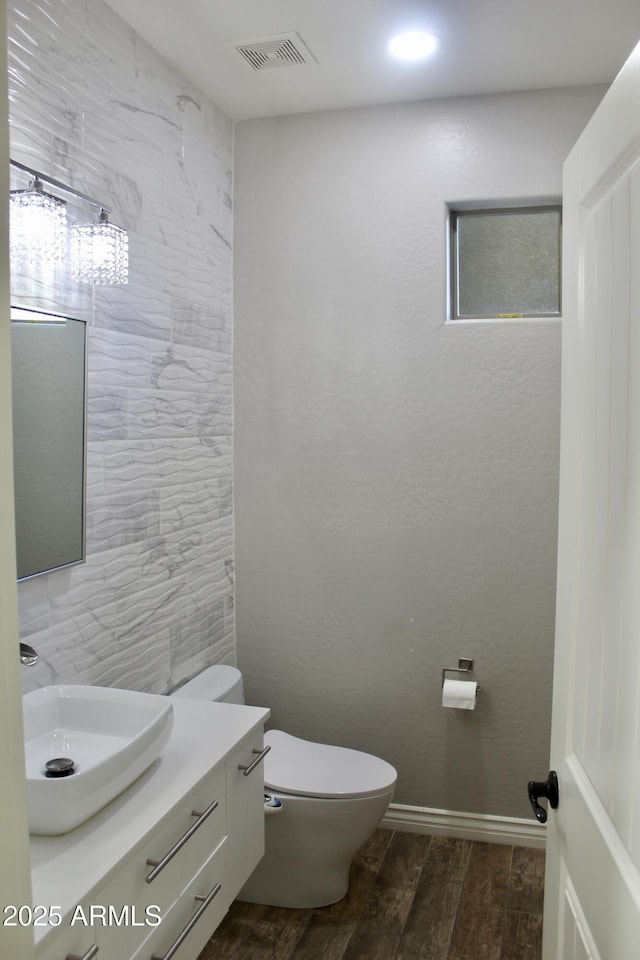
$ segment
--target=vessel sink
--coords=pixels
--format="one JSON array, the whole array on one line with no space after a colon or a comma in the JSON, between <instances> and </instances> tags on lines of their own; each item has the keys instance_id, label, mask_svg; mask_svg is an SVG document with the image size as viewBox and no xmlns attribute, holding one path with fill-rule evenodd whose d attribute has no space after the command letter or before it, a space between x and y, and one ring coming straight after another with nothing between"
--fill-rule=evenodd
<instances>
[{"instance_id":1,"label":"vessel sink","mask_svg":"<svg viewBox=\"0 0 640 960\"><path fill-rule=\"evenodd\" d=\"M53 685L29 692L23 696L24 732L29 830L33 834L56 835L66 833L83 823L132 784L158 757L169 738L173 724L173 706L169 697L114 688L83 685Z\"/></svg>"}]
</instances>

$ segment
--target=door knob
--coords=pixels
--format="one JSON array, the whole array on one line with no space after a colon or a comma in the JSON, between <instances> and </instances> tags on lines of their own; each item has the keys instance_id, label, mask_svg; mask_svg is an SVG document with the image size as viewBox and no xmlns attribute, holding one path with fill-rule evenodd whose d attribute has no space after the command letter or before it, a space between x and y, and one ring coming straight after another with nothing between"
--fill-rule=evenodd
<instances>
[{"instance_id":1,"label":"door knob","mask_svg":"<svg viewBox=\"0 0 640 960\"><path fill-rule=\"evenodd\" d=\"M559 799L559 789L557 773L550 770L547 781L530 781L528 785L528 796L537 820L541 823L546 823L547 819L547 811L537 802L541 798L545 798L548 800L550 807L554 809L558 807Z\"/></svg>"}]
</instances>

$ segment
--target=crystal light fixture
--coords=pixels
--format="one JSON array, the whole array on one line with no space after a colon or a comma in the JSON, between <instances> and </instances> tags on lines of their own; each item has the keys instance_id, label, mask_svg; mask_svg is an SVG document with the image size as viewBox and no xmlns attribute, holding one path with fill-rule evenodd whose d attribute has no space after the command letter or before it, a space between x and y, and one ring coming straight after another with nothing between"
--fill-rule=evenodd
<instances>
[{"instance_id":1,"label":"crystal light fixture","mask_svg":"<svg viewBox=\"0 0 640 960\"><path fill-rule=\"evenodd\" d=\"M76 281L99 285L120 285L128 283L128 236L125 230L110 223L106 209L101 208L98 220L91 223L76 224L71 227L70 249L72 278Z\"/></svg>"},{"instance_id":2,"label":"crystal light fixture","mask_svg":"<svg viewBox=\"0 0 640 960\"><path fill-rule=\"evenodd\" d=\"M11 190L10 217L10 236L11 256L19 261L41 260L48 262L60 262L65 259L67 243L67 223L66 202L45 192L40 178L36 175L26 190Z\"/></svg>"},{"instance_id":3,"label":"crystal light fixture","mask_svg":"<svg viewBox=\"0 0 640 960\"><path fill-rule=\"evenodd\" d=\"M9 166L30 176L28 188L11 190L11 259L20 272L39 261L47 263L62 261L70 265L73 280L89 284L110 285L128 283L128 238L126 230L111 224L108 217L109 209L88 195L43 173L37 171L11 158ZM80 202L80 206L88 205L100 214L92 223L74 223L69 229L69 221L75 218L68 213L65 201L44 191L43 182ZM73 205L69 208L74 211L78 205Z\"/></svg>"}]
</instances>

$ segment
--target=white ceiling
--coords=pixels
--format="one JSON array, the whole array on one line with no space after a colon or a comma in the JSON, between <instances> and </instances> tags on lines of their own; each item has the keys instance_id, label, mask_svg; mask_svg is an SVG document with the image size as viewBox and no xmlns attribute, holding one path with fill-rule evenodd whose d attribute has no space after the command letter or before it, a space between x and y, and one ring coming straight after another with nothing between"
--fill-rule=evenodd
<instances>
[{"instance_id":1,"label":"white ceiling","mask_svg":"<svg viewBox=\"0 0 640 960\"><path fill-rule=\"evenodd\" d=\"M107 0L111 7L200 89L207 93L233 120L398 101L611 82L640 37L640 0L381 0ZM226 45L296 32L318 61L255 71ZM392 34L411 28L425 29L439 35L441 45L431 60L420 63L396 63L386 51Z\"/></svg>"}]
</instances>

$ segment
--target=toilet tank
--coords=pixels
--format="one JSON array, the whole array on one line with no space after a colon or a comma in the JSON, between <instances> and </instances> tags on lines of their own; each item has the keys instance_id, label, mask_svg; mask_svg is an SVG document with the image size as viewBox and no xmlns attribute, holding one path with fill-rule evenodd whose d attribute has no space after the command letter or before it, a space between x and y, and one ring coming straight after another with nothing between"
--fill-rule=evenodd
<instances>
[{"instance_id":1,"label":"toilet tank","mask_svg":"<svg viewBox=\"0 0 640 960\"><path fill-rule=\"evenodd\" d=\"M172 693L171 696L201 700L214 701L221 701L239 704L244 704L244 694L242 676L237 668L226 665L214 665L206 669Z\"/></svg>"}]
</instances>

